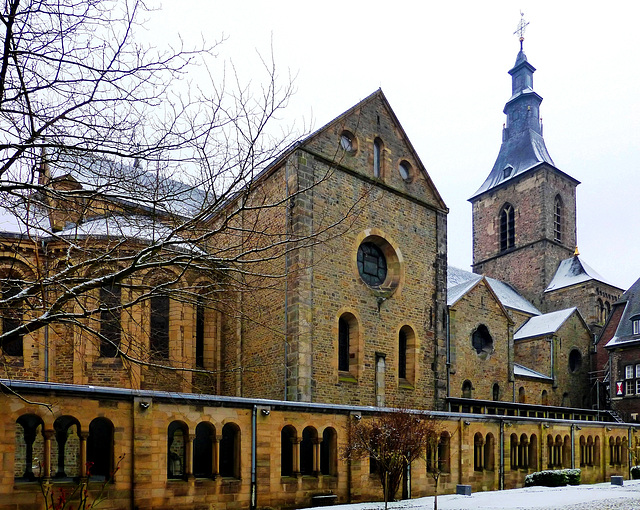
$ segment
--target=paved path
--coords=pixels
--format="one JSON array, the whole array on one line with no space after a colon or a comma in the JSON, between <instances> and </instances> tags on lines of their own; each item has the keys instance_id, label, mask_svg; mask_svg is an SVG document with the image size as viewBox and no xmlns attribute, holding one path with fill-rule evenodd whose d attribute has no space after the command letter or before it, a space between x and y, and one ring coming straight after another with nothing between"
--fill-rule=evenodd
<instances>
[{"instance_id":1,"label":"paved path","mask_svg":"<svg viewBox=\"0 0 640 510\"><path fill-rule=\"evenodd\" d=\"M624 480L624 486L616 486L606 483L555 488L533 487L501 491L477 492L470 496L442 495L438 497L438 510L640 510L640 480ZM400 510L415 509L428 510L433 509L433 497L401 501L389 504L389 510ZM379 510L384 508L383 503L365 503L354 505L342 505L327 507L333 510Z\"/></svg>"}]
</instances>

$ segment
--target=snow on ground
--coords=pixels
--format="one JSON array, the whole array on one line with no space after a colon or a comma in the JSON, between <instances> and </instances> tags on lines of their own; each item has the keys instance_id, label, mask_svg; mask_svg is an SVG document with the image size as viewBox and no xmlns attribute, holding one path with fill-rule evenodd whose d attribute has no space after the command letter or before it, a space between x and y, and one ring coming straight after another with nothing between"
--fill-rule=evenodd
<instances>
[{"instance_id":1,"label":"snow on ground","mask_svg":"<svg viewBox=\"0 0 640 510\"><path fill-rule=\"evenodd\" d=\"M518 510L541 509L560 509L575 505L586 504L585 508L601 508L596 502L605 500L609 503L613 501L634 500L635 503L627 508L640 508L640 480L624 480L624 486L618 486L607 483L553 488L545 487L532 487L499 491L476 492L469 496L452 495L452 494L438 496L438 510ZM389 510L419 509L428 510L433 508L433 497L426 497L389 503ZM328 507L332 510L380 510L384 508L384 502L339 505ZM604 508L610 508L607 504Z\"/></svg>"}]
</instances>

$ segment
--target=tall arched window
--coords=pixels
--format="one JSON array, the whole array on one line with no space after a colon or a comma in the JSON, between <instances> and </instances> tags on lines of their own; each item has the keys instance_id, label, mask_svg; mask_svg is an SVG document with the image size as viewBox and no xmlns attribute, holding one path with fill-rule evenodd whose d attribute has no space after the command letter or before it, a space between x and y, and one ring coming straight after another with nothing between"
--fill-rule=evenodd
<instances>
[{"instance_id":1,"label":"tall arched window","mask_svg":"<svg viewBox=\"0 0 640 510\"><path fill-rule=\"evenodd\" d=\"M338 340L337 344L338 364L338 370L343 373L348 372L351 377L357 378L358 374L359 350L358 325L356 317L350 313L343 313L338 320Z\"/></svg>"},{"instance_id":2,"label":"tall arched window","mask_svg":"<svg viewBox=\"0 0 640 510\"><path fill-rule=\"evenodd\" d=\"M331 427L327 427L323 432L323 436L320 451L320 470L323 475L329 475L333 476L337 475L337 434L335 429Z\"/></svg>"},{"instance_id":3,"label":"tall arched window","mask_svg":"<svg viewBox=\"0 0 640 510\"><path fill-rule=\"evenodd\" d=\"M398 378L404 383L415 384L416 357L416 338L413 329L409 326L403 326L400 330L398 336Z\"/></svg>"},{"instance_id":4,"label":"tall arched window","mask_svg":"<svg viewBox=\"0 0 640 510\"><path fill-rule=\"evenodd\" d=\"M484 467L484 439L481 433L477 432L474 436L474 471L483 471Z\"/></svg>"},{"instance_id":5,"label":"tall arched window","mask_svg":"<svg viewBox=\"0 0 640 510\"><path fill-rule=\"evenodd\" d=\"M603 299L598 298L596 302L596 312L598 320L598 322L603 323L604 323L605 319L605 311L604 304L602 300Z\"/></svg>"},{"instance_id":6,"label":"tall arched window","mask_svg":"<svg viewBox=\"0 0 640 510\"><path fill-rule=\"evenodd\" d=\"M294 442L296 438L296 431L294 427L287 425L281 431L281 476L294 476Z\"/></svg>"},{"instance_id":7,"label":"tall arched window","mask_svg":"<svg viewBox=\"0 0 640 510\"><path fill-rule=\"evenodd\" d=\"M195 429L195 437L193 443L193 473L196 478L208 478L212 477L213 471L213 448L215 437L215 428L211 423L205 422L200 422Z\"/></svg>"},{"instance_id":8,"label":"tall arched window","mask_svg":"<svg viewBox=\"0 0 640 510\"><path fill-rule=\"evenodd\" d=\"M87 453L88 471L91 477L97 477L104 480L108 480L113 476L114 462L114 428L112 422L106 418L100 418L93 419L89 426L89 435L87 441Z\"/></svg>"},{"instance_id":9,"label":"tall arched window","mask_svg":"<svg viewBox=\"0 0 640 510\"><path fill-rule=\"evenodd\" d=\"M518 391L518 402L521 403L526 403L526 395L525 388L521 386Z\"/></svg>"},{"instance_id":10,"label":"tall arched window","mask_svg":"<svg viewBox=\"0 0 640 510\"><path fill-rule=\"evenodd\" d=\"M6 304L0 305L0 324L2 329L0 333L4 334L8 333L22 325L23 318L22 305L13 301L8 301ZM21 291L22 286L21 279L16 276L13 272L0 280L0 298L3 302L17 296ZM3 336L0 343L0 347L5 355L12 356L23 356L23 335L19 333L12 333L6 336Z\"/></svg>"},{"instance_id":11,"label":"tall arched window","mask_svg":"<svg viewBox=\"0 0 640 510\"><path fill-rule=\"evenodd\" d=\"M220 463L219 472L222 477L240 478L240 454L241 450L240 441L240 429L235 423L226 423L222 429L222 437L220 443Z\"/></svg>"},{"instance_id":12,"label":"tall arched window","mask_svg":"<svg viewBox=\"0 0 640 510\"><path fill-rule=\"evenodd\" d=\"M488 433L485 440L484 455L484 466L486 470L493 471L495 464L495 439L492 433Z\"/></svg>"},{"instance_id":13,"label":"tall arched window","mask_svg":"<svg viewBox=\"0 0 640 510\"><path fill-rule=\"evenodd\" d=\"M562 242L563 238L563 204L560 195L555 196L554 211L554 240L558 242Z\"/></svg>"},{"instance_id":14,"label":"tall arched window","mask_svg":"<svg viewBox=\"0 0 640 510\"><path fill-rule=\"evenodd\" d=\"M377 137L374 141L373 150L373 167L374 177L379 178L381 177L382 159L382 141Z\"/></svg>"},{"instance_id":15,"label":"tall arched window","mask_svg":"<svg viewBox=\"0 0 640 510\"><path fill-rule=\"evenodd\" d=\"M55 478L71 478L80 476L80 426L78 420L71 416L61 416L54 421L54 429L55 432L51 447L52 464L52 468L56 468Z\"/></svg>"},{"instance_id":16,"label":"tall arched window","mask_svg":"<svg viewBox=\"0 0 640 510\"><path fill-rule=\"evenodd\" d=\"M316 454L315 449L318 442L318 437L316 429L310 426L303 429L302 438L300 445L300 472L304 475L313 475L317 474L316 463Z\"/></svg>"},{"instance_id":17,"label":"tall arched window","mask_svg":"<svg viewBox=\"0 0 640 510\"><path fill-rule=\"evenodd\" d=\"M198 296L196 304L195 353L196 367L203 368L204 366L204 354L205 332L205 308L204 299L202 296Z\"/></svg>"},{"instance_id":18,"label":"tall arched window","mask_svg":"<svg viewBox=\"0 0 640 510\"><path fill-rule=\"evenodd\" d=\"M14 469L14 477L17 479L22 479L26 481L32 481L45 474L40 472L44 462L44 444L43 429L44 425L42 420L39 416L32 414L21 415L17 420L15 444Z\"/></svg>"},{"instance_id":19,"label":"tall arched window","mask_svg":"<svg viewBox=\"0 0 640 510\"><path fill-rule=\"evenodd\" d=\"M150 347L151 355L157 358L164 359L169 359L169 325L170 303L169 297L164 295L155 296L150 299Z\"/></svg>"},{"instance_id":20,"label":"tall arched window","mask_svg":"<svg viewBox=\"0 0 640 510\"><path fill-rule=\"evenodd\" d=\"M117 356L121 340L121 287L117 284L105 286L100 289L100 332L101 336L100 347L100 357L113 357Z\"/></svg>"},{"instance_id":21,"label":"tall arched window","mask_svg":"<svg viewBox=\"0 0 640 510\"><path fill-rule=\"evenodd\" d=\"M500 250L503 251L509 250L515 246L515 212L513 206L507 202L500 213Z\"/></svg>"},{"instance_id":22,"label":"tall arched window","mask_svg":"<svg viewBox=\"0 0 640 510\"><path fill-rule=\"evenodd\" d=\"M498 383L494 383L493 387L492 388L492 397L494 401L499 401L500 399L500 388Z\"/></svg>"},{"instance_id":23,"label":"tall arched window","mask_svg":"<svg viewBox=\"0 0 640 510\"><path fill-rule=\"evenodd\" d=\"M177 421L173 421L168 428L167 465L167 478L172 479L180 479L184 477L186 473L186 453L188 430L187 426L183 422Z\"/></svg>"}]
</instances>

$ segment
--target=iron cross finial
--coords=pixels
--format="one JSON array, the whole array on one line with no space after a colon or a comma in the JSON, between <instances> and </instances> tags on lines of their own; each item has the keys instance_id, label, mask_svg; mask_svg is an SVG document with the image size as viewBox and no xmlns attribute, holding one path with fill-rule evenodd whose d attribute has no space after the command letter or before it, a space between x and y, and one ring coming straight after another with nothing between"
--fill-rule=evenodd
<instances>
[{"instance_id":1,"label":"iron cross finial","mask_svg":"<svg viewBox=\"0 0 640 510\"><path fill-rule=\"evenodd\" d=\"M527 25L528 27L529 22L524 20L524 14L521 10L520 12L521 18L516 30L514 34L518 34L521 48L520 49L522 50L523 43L524 39L524 35Z\"/></svg>"}]
</instances>

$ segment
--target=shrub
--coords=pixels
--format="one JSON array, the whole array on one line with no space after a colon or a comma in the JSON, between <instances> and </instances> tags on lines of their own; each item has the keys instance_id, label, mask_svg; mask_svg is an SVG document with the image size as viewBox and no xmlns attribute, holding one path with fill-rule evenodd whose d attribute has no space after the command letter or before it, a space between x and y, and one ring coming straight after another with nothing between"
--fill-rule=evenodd
<instances>
[{"instance_id":1,"label":"shrub","mask_svg":"<svg viewBox=\"0 0 640 510\"><path fill-rule=\"evenodd\" d=\"M631 469L631 475L632 479L640 479L640 466L633 466Z\"/></svg>"},{"instance_id":2,"label":"shrub","mask_svg":"<svg viewBox=\"0 0 640 510\"><path fill-rule=\"evenodd\" d=\"M578 469L565 469L561 470L549 470L531 473L525 477L525 486L540 486L555 487L569 485L579 485L581 481L581 471Z\"/></svg>"}]
</instances>

